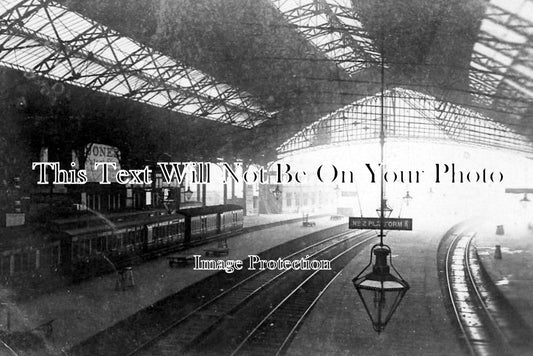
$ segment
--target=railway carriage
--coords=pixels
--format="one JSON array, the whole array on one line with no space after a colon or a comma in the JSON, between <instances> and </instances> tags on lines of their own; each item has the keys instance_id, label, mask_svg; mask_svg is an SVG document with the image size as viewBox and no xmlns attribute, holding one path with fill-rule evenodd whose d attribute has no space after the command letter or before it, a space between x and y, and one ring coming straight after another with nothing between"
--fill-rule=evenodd
<instances>
[{"instance_id":1,"label":"railway carriage","mask_svg":"<svg viewBox=\"0 0 533 356\"><path fill-rule=\"evenodd\" d=\"M203 243L205 240L217 235L241 231L243 227L243 208L237 205L218 205L214 206L200 207L182 210L179 212L186 217L186 243L193 245Z\"/></svg>"},{"instance_id":2,"label":"railway carriage","mask_svg":"<svg viewBox=\"0 0 533 356\"><path fill-rule=\"evenodd\" d=\"M83 278L87 274L97 274L104 271L122 268L125 265L134 263L139 259L143 259L152 252L182 247L184 240L184 217L180 214L170 214L166 215L151 216L139 221L127 221L111 225L107 224L63 231L62 244L65 254L69 256L66 266L76 278Z\"/></svg>"},{"instance_id":3,"label":"railway carriage","mask_svg":"<svg viewBox=\"0 0 533 356\"><path fill-rule=\"evenodd\" d=\"M143 260L175 251L194 245L202 244L216 238L238 232L243 229L243 208L236 205L219 205L213 206L184 209L176 213L169 213L165 211L154 211L114 214L97 218L92 215L87 215L87 221L77 221L84 218L75 218L56 220L50 224L56 230L64 228L56 234L61 242L61 252L65 257L62 262L63 270L70 274L74 280L81 279L122 268L126 266L139 263ZM69 229L63 227L74 227Z\"/></svg>"},{"instance_id":4,"label":"railway carriage","mask_svg":"<svg viewBox=\"0 0 533 356\"><path fill-rule=\"evenodd\" d=\"M198 245L242 231L243 227L243 208L237 205L219 205L187 209L172 213L162 210L156 210L111 214L105 216L95 212L89 212L80 216L50 221L48 225L48 232L35 234L22 230L10 238L6 237L0 253L0 281L8 282L20 280L22 284L26 277L37 278L47 275L59 275L60 271L62 276L75 281L140 263L144 260L176 251L194 245ZM41 278L45 285L48 279Z\"/></svg>"},{"instance_id":5,"label":"railway carriage","mask_svg":"<svg viewBox=\"0 0 533 356\"><path fill-rule=\"evenodd\" d=\"M239 206L231 206L231 205L226 207L228 210L220 213L220 233L243 230L243 209Z\"/></svg>"},{"instance_id":6,"label":"railway carriage","mask_svg":"<svg viewBox=\"0 0 533 356\"><path fill-rule=\"evenodd\" d=\"M7 281L14 278L21 278L45 276L56 272L62 261L61 249L59 241L45 241L41 243L24 246L14 246L10 248L3 249L0 253L0 280Z\"/></svg>"}]
</instances>

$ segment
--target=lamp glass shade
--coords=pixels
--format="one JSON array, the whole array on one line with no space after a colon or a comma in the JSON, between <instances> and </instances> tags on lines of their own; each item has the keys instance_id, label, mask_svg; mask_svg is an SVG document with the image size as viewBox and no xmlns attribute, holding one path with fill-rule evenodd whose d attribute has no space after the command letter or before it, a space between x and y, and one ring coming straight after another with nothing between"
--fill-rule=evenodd
<instances>
[{"instance_id":1,"label":"lamp glass shade","mask_svg":"<svg viewBox=\"0 0 533 356\"><path fill-rule=\"evenodd\" d=\"M527 196L527 193L524 193L524 195L522 199L520 201L521 206L525 209L528 207L530 201Z\"/></svg>"},{"instance_id":2,"label":"lamp glass shade","mask_svg":"<svg viewBox=\"0 0 533 356\"><path fill-rule=\"evenodd\" d=\"M386 199L384 199L383 208L383 214L384 218L389 218L393 210L388 204ZM378 217L381 217L381 207L380 207L376 209L376 210Z\"/></svg>"},{"instance_id":3,"label":"lamp glass shade","mask_svg":"<svg viewBox=\"0 0 533 356\"><path fill-rule=\"evenodd\" d=\"M277 201L278 200L281 198L282 192L279 188L279 184L272 192L272 193Z\"/></svg>"},{"instance_id":4,"label":"lamp glass shade","mask_svg":"<svg viewBox=\"0 0 533 356\"><path fill-rule=\"evenodd\" d=\"M410 191L406 191L406 195L403 198L403 199L407 206L409 206L410 201L413 199L409 192Z\"/></svg>"},{"instance_id":5,"label":"lamp glass shade","mask_svg":"<svg viewBox=\"0 0 533 356\"><path fill-rule=\"evenodd\" d=\"M190 188L189 186L188 189L184 192L185 198L188 202L192 197L193 193L191 189Z\"/></svg>"},{"instance_id":6,"label":"lamp glass shade","mask_svg":"<svg viewBox=\"0 0 533 356\"><path fill-rule=\"evenodd\" d=\"M391 273L390 267L387 263L387 257L390 253L390 247L377 245L372 248L371 254L375 256L372 270L364 275L370 264L356 277L352 281L357 292L371 320L374 330L379 333L384 330L409 288L408 283L402 279L393 267L396 276Z\"/></svg>"}]
</instances>

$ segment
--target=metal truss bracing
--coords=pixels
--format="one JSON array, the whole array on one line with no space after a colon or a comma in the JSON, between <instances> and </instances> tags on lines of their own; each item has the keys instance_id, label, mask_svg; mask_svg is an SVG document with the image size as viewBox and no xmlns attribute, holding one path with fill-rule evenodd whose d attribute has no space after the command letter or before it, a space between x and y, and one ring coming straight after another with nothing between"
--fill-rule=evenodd
<instances>
[{"instance_id":1,"label":"metal truss bracing","mask_svg":"<svg viewBox=\"0 0 533 356\"><path fill-rule=\"evenodd\" d=\"M504 110L510 113L512 118L521 119L531 106L533 97L533 23L522 17L533 13L533 1L529 0L510 1L506 0L492 0L487 6L484 18L481 24L478 40L474 47L471 60L470 77L470 85L475 101L498 110Z\"/></svg>"},{"instance_id":2,"label":"metal truss bracing","mask_svg":"<svg viewBox=\"0 0 533 356\"><path fill-rule=\"evenodd\" d=\"M182 113L247 128L251 128L270 118L271 114L262 109L253 102L251 95L216 81L207 75L120 34L98 23L49 0L0 0L0 65L74 85L130 99Z\"/></svg>"},{"instance_id":3,"label":"metal truss bracing","mask_svg":"<svg viewBox=\"0 0 533 356\"><path fill-rule=\"evenodd\" d=\"M353 74L372 65L380 63L380 55L362 26L351 6L350 0L272 0L273 4L278 8L288 22L294 25L304 37L349 74Z\"/></svg>"},{"instance_id":4,"label":"metal truss bracing","mask_svg":"<svg viewBox=\"0 0 533 356\"><path fill-rule=\"evenodd\" d=\"M384 112L386 137L392 139L409 139L450 140L461 143L500 148L533 153L533 144L524 137L511 131L508 127L467 108L447 102L440 101L433 97L414 91L401 88L397 88L384 92ZM380 137L381 93L360 100L342 108L328 115L302 130L280 146L277 150L281 155L304 149L308 149L323 145L352 144L366 140L376 140Z\"/></svg>"}]
</instances>

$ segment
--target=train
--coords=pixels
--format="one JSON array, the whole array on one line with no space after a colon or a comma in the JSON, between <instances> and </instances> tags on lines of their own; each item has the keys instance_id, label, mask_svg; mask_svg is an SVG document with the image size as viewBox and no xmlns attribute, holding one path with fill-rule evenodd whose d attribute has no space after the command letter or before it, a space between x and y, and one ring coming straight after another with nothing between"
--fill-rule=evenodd
<instances>
[{"instance_id":1,"label":"train","mask_svg":"<svg viewBox=\"0 0 533 356\"><path fill-rule=\"evenodd\" d=\"M110 214L105 216L97 212L87 213L82 216L51 220L48 224L45 242L27 243L24 248L4 249L0 256L0 275L5 281L12 277L19 277L24 275L35 275L49 276L51 273L40 273L53 271L68 277L71 283L138 264L143 261L235 234L243 231L243 208L238 205L227 204L223 205L198 207L171 212L164 210L151 210Z\"/></svg>"}]
</instances>

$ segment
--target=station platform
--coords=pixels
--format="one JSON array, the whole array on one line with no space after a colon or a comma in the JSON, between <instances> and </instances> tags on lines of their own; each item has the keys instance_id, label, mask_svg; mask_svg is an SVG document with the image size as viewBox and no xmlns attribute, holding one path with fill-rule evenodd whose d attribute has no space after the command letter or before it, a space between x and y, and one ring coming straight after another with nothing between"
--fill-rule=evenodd
<instances>
[{"instance_id":1,"label":"station platform","mask_svg":"<svg viewBox=\"0 0 533 356\"><path fill-rule=\"evenodd\" d=\"M1 303L0 308L0 330L6 330L8 324L11 331L28 331L45 326L50 335L47 347L51 354L59 354L95 334L157 301L177 292L218 271L200 271L189 268L170 268L166 256L159 258L134 267L133 274L135 286L124 290L116 288L117 274L109 274L81 282L29 300L15 303ZM302 213L252 216L246 216L244 222L245 232L228 239L229 255L216 258L245 259L250 254L255 254L275 246L310 233L341 224L347 224L347 219L331 220L329 216L314 217L311 213L309 219L317 224L309 227L302 226ZM204 250L217 246L217 241L182 251L178 254L204 254ZM4 301L6 296L0 296Z\"/></svg>"},{"instance_id":2,"label":"station platform","mask_svg":"<svg viewBox=\"0 0 533 356\"><path fill-rule=\"evenodd\" d=\"M375 332L351 281L369 263L370 253L357 256L338 276L319 300L299 331L288 350L287 355L313 355L317 354L354 355L468 355L459 343L457 331L445 307L438 279L436 258L439 242L448 229L459 221L451 219L434 219L431 225L423 226L417 221L419 228L409 232L390 231L385 242L391 246L394 265L411 287L404 299L384 331L380 335ZM469 221L469 229L476 233L473 243L477 249L480 262L494 284L529 327L533 327L533 232L525 220L503 217L499 219L476 218ZM495 257L496 244L501 246L501 259ZM503 225L504 235L497 235L497 225Z\"/></svg>"},{"instance_id":3,"label":"station platform","mask_svg":"<svg viewBox=\"0 0 533 356\"><path fill-rule=\"evenodd\" d=\"M368 316L353 285L352 280L370 261L370 247L354 258L335 279L314 307L288 349L287 355L453 355L466 355L459 344L456 332L445 308L439 283L436 259L439 242L448 229L457 223L457 216L446 219L442 217L435 219L428 218L428 223L416 221L412 231L389 231L384 241L392 249L392 263L409 284L410 288L384 331L379 334L374 331Z\"/></svg>"},{"instance_id":4,"label":"station platform","mask_svg":"<svg viewBox=\"0 0 533 356\"><path fill-rule=\"evenodd\" d=\"M484 221L477 224L476 228L478 232L474 241L477 249L481 264L496 287L529 327L533 330L533 231L529 227L528 221L521 219L510 219L499 220L497 223ZM497 225L503 225L503 236L496 233ZM500 245L501 259L496 253L496 245Z\"/></svg>"}]
</instances>

